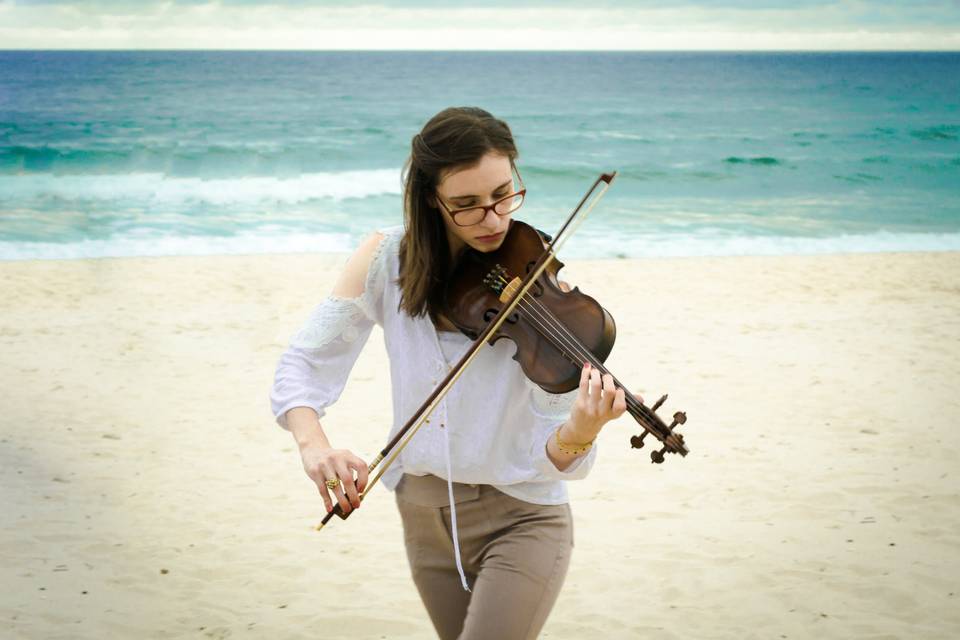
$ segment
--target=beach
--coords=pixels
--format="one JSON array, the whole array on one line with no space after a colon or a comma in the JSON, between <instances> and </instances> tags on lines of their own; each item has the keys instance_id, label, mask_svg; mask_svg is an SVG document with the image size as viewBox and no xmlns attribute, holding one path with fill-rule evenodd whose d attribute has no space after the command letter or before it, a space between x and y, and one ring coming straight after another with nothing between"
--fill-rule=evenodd
<instances>
[{"instance_id":1,"label":"beach","mask_svg":"<svg viewBox=\"0 0 960 640\"><path fill-rule=\"evenodd\" d=\"M564 589L542 633L543 638L953 638L960 634L960 429L960 252L800 256L571 260L562 274L602 303L618 321L617 343L606 365L649 404L669 392L661 416L685 410L688 456L652 466L648 452L629 449L636 426L628 416L609 424L598 439L599 458L588 479L569 483L575 522L575 549ZM0 578L0 636L7 638L431 638L434 633L410 577L392 493L378 485L355 515L316 531L324 506L303 470L292 437L275 423L267 402L277 359L312 307L328 293L346 254L198 256L1 262L0 273L3 415L0 425ZM390 384L381 332L376 328L342 396L322 420L332 442L369 460L382 448L391 420Z\"/></svg>"}]
</instances>

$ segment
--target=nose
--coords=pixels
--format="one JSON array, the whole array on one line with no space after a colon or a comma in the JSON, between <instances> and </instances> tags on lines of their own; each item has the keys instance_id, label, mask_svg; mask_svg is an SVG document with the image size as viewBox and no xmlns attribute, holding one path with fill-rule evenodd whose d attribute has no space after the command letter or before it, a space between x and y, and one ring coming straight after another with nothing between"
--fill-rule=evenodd
<instances>
[{"instance_id":1,"label":"nose","mask_svg":"<svg viewBox=\"0 0 960 640\"><path fill-rule=\"evenodd\" d=\"M495 230L499 225L500 216L495 212L493 208L490 208L485 211L485 215L480 224L487 229Z\"/></svg>"}]
</instances>

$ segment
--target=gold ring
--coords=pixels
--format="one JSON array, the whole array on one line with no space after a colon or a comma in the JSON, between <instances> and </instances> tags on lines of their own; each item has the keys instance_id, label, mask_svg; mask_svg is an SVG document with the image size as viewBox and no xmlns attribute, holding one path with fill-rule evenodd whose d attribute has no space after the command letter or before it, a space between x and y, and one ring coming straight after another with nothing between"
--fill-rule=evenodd
<instances>
[{"instance_id":1,"label":"gold ring","mask_svg":"<svg viewBox=\"0 0 960 640\"><path fill-rule=\"evenodd\" d=\"M328 479L324 482L328 488L332 490L337 488L340 484L340 478L335 478L333 479Z\"/></svg>"}]
</instances>

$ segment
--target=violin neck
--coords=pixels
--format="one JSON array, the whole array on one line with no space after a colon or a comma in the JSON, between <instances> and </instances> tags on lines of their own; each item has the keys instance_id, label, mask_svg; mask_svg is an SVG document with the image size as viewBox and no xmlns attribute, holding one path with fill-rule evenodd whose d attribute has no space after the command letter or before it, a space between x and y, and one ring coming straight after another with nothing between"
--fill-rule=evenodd
<instances>
[{"instance_id":1,"label":"violin neck","mask_svg":"<svg viewBox=\"0 0 960 640\"><path fill-rule=\"evenodd\" d=\"M625 387L602 362L591 363L591 366L599 371L601 375L610 374L616 386L623 389L627 407L626 411L647 431L651 432L661 440L669 434L669 430L656 413L645 405Z\"/></svg>"}]
</instances>

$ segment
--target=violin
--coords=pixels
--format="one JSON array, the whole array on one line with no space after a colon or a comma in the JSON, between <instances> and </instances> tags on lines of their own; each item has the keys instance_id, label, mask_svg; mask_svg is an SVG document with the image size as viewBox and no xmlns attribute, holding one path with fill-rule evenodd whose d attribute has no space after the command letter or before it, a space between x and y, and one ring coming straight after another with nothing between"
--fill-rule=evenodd
<instances>
[{"instance_id":1,"label":"violin","mask_svg":"<svg viewBox=\"0 0 960 640\"><path fill-rule=\"evenodd\" d=\"M549 393L566 393L578 387L584 361L603 374L612 373L603 365L612 350L616 336L615 322L610 313L593 298L575 287L570 291L562 291L557 274L565 264L554 258L532 284L524 298L486 340L491 345L506 337L518 346L513 357L530 380ZM494 251L482 252L468 247L459 258L448 281L444 303L444 316L466 335L475 341L501 309L518 291L523 280L533 269L544 250L544 241L539 231L519 220L513 220L500 247ZM644 447L644 438L651 432L664 446L651 454L651 463L663 463L665 453L688 454L682 435L674 432L674 428L687 422L685 412L676 412L669 426L655 413L668 396L663 396L649 409L613 376L616 385L624 389L628 412L645 429L641 435L631 437L631 446L638 449Z\"/></svg>"},{"instance_id":2,"label":"violin","mask_svg":"<svg viewBox=\"0 0 960 640\"><path fill-rule=\"evenodd\" d=\"M632 394L603 364L612 349L616 335L614 319L598 302L577 289L565 292L560 288L557 273L564 265L556 259L555 250L570 234L566 232L589 201L588 213L617 176L614 172L601 174L546 248L539 232L524 223L513 220L504 241L496 251L487 253L467 249L458 260L446 289L445 316L474 342L459 361L367 467L370 474L383 463L359 497L363 500L486 343L492 344L506 336L518 345L514 356L529 379L550 393L565 393L577 388L582 364L588 362L603 374L611 374L616 385L624 390L627 410L645 431L630 438L632 448L643 448L646 435L651 434L663 444L662 448L651 453L651 462L663 463L665 453L688 454L682 435L673 430L686 422L686 413L676 412L669 426L655 413L668 397L664 394L652 407L648 407ZM353 511L345 514L337 503L316 527L319 531L335 516L345 520Z\"/></svg>"}]
</instances>

